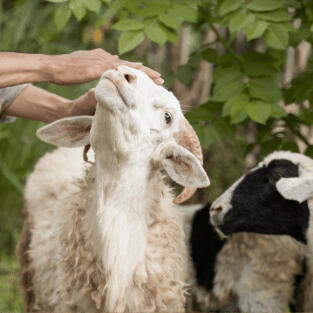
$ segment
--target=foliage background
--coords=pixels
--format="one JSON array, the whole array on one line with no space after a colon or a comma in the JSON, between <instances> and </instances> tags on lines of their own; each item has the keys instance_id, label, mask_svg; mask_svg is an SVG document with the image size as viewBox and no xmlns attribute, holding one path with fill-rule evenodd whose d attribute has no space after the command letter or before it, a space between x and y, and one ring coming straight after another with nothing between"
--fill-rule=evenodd
<instances>
[{"instance_id":1,"label":"foliage background","mask_svg":"<svg viewBox=\"0 0 313 313\"><path fill-rule=\"evenodd\" d=\"M212 200L236 179L240 176L246 166L250 166L263 155L278 149L287 149L313 155L312 140L309 129L313 120L312 102L313 98L313 86L311 82L313 67L309 45L312 41L313 1L271 0L72 0L28 1L24 0L0 0L0 51L58 54L71 52L75 50L99 47L133 61L139 61L161 72L167 87L173 90L181 100L185 110L198 106L186 114L194 126L206 151L205 162L213 186L197 198L202 201ZM35 122L19 120L12 124L0 125L0 279L0 311L22 312L22 299L18 284L18 265L15 255L15 247L21 228L21 209L23 205L23 189L25 181L39 157L52 148L36 139L34 132L40 125ZM69 98L75 98L93 86L95 82L75 87L61 87L43 83L39 86ZM309 46L305 66L297 69L297 54L302 54L299 46L305 40Z\"/></svg>"}]
</instances>

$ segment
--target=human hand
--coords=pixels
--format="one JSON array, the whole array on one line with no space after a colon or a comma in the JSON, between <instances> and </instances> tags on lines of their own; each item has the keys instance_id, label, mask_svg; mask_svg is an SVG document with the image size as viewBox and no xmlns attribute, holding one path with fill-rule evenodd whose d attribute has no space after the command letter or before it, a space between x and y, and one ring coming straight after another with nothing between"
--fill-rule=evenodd
<instances>
[{"instance_id":1,"label":"human hand","mask_svg":"<svg viewBox=\"0 0 313 313\"><path fill-rule=\"evenodd\" d=\"M73 85L88 82L99 78L105 71L116 68L120 65L125 65L143 71L158 85L162 85L164 81L159 73L149 68L144 66L140 63L131 62L119 59L117 55L112 55L102 49L96 49L88 51L77 51L70 54L56 55L50 55L46 58L48 81L60 85Z\"/></svg>"},{"instance_id":2,"label":"human hand","mask_svg":"<svg viewBox=\"0 0 313 313\"><path fill-rule=\"evenodd\" d=\"M96 108L96 104L97 102L95 98L94 92L94 88L88 91L77 99L71 100L69 107L68 116L87 115L94 115Z\"/></svg>"}]
</instances>

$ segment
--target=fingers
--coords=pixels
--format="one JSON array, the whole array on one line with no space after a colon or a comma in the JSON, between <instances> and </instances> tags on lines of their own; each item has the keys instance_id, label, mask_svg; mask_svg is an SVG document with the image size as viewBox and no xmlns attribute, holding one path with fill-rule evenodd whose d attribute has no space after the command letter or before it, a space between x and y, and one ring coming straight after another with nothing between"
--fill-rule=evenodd
<instances>
[{"instance_id":1,"label":"fingers","mask_svg":"<svg viewBox=\"0 0 313 313\"><path fill-rule=\"evenodd\" d=\"M154 82L158 85L163 85L164 81L161 77L154 80Z\"/></svg>"},{"instance_id":2,"label":"fingers","mask_svg":"<svg viewBox=\"0 0 313 313\"><path fill-rule=\"evenodd\" d=\"M153 70L149 68L142 65L142 67L140 69L143 71L149 76L154 79L157 78L161 77L161 74L160 73Z\"/></svg>"},{"instance_id":3,"label":"fingers","mask_svg":"<svg viewBox=\"0 0 313 313\"><path fill-rule=\"evenodd\" d=\"M164 82L165 81L161 78L161 74L147 67L143 66L139 69L141 70L147 74L157 85L162 85Z\"/></svg>"},{"instance_id":4,"label":"fingers","mask_svg":"<svg viewBox=\"0 0 313 313\"><path fill-rule=\"evenodd\" d=\"M117 65L123 65L131 67L136 69L141 70L147 74L156 84L161 85L165 82L164 81L161 77L161 75L159 72L155 71L150 68L143 65L139 62L132 62L121 60L120 59L120 64Z\"/></svg>"}]
</instances>

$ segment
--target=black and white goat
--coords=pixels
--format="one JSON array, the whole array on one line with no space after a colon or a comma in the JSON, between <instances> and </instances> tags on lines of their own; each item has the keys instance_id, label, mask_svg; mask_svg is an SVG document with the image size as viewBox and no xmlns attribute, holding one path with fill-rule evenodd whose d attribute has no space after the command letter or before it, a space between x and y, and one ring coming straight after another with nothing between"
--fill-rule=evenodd
<instances>
[{"instance_id":1,"label":"black and white goat","mask_svg":"<svg viewBox=\"0 0 313 313\"><path fill-rule=\"evenodd\" d=\"M293 300L297 275L301 275L304 262L306 256L307 271L305 279L301 284L298 300L295 307L299 311L312 311L313 303L310 294L312 283L312 234L311 219L313 182L313 160L303 155L287 152L274 152L256 167L237 181L213 203L209 211L210 204L195 212L190 229L190 249L194 272L189 276L194 278L192 292L193 296L203 309L225 311L239 310L245 312L283 312ZM225 235L231 235L225 240L220 239L214 230L214 226ZM210 210L211 222L207 224ZM280 235L271 237L269 234Z\"/></svg>"}]
</instances>

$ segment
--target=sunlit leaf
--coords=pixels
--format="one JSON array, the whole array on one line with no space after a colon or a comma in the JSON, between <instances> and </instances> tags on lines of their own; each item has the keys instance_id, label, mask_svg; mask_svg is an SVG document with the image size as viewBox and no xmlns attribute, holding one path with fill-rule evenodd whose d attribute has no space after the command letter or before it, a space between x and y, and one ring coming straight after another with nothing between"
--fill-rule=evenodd
<instances>
[{"instance_id":1,"label":"sunlit leaf","mask_svg":"<svg viewBox=\"0 0 313 313\"><path fill-rule=\"evenodd\" d=\"M241 29L250 24L254 21L255 17L253 14L241 13L243 14L238 14L233 17L230 21L229 28L231 32L232 33L236 32Z\"/></svg>"},{"instance_id":2,"label":"sunlit leaf","mask_svg":"<svg viewBox=\"0 0 313 313\"><path fill-rule=\"evenodd\" d=\"M82 20L86 13L86 9L84 5L83 0L70 0L69 7L78 21Z\"/></svg>"},{"instance_id":3,"label":"sunlit leaf","mask_svg":"<svg viewBox=\"0 0 313 313\"><path fill-rule=\"evenodd\" d=\"M246 107L246 110L250 118L255 121L262 124L265 124L267 120L270 116L272 111L271 106L270 104L260 101L252 101L251 103L250 101Z\"/></svg>"},{"instance_id":4,"label":"sunlit leaf","mask_svg":"<svg viewBox=\"0 0 313 313\"><path fill-rule=\"evenodd\" d=\"M289 38L288 31L283 27L277 24L277 25L272 24L267 30L264 38L267 44L271 47L277 49L286 49L288 45Z\"/></svg>"},{"instance_id":5,"label":"sunlit leaf","mask_svg":"<svg viewBox=\"0 0 313 313\"><path fill-rule=\"evenodd\" d=\"M284 7L284 5L282 1L278 0L252 0L247 6L248 9L255 11L271 11Z\"/></svg>"},{"instance_id":6,"label":"sunlit leaf","mask_svg":"<svg viewBox=\"0 0 313 313\"><path fill-rule=\"evenodd\" d=\"M245 30L245 31L247 38L248 41L261 37L267 28L268 27L268 23L264 21L256 21L248 25L246 25Z\"/></svg>"},{"instance_id":7,"label":"sunlit leaf","mask_svg":"<svg viewBox=\"0 0 313 313\"><path fill-rule=\"evenodd\" d=\"M130 32L125 32L120 36L118 44L119 54L123 54L134 49L135 48L144 40L144 35L142 31L128 31Z\"/></svg>"},{"instance_id":8,"label":"sunlit leaf","mask_svg":"<svg viewBox=\"0 0 313 313\"><path fill-rule=\"evenodd\" d=\"M116 23L111 27L115 29L117 29L115 30L126 31L139 30L144 28L144 23L140 21L133 19L124 19L126 20L121 20Z\"/></svg>"},{"instance_id":9,"label":"sunlit leaf","mask_svg":"<svg viewBox=\"0 0 313 313\"><path fill-rule=\"evenodd\" d=\"M58 6L54 13L54 20L57 30L59 31L63 29L67 23L71 16L71 12L67 4L62 4Z\"/></svg>"},{"instance_id":10,"label":"sunlit leaf","mask_svg":"<svg viewBox=\"0 0 313 313\"><path fill-rule=\"evenodd\" d=\"M144 30L148 38L157 43L161 45L164 45L167 40L167 36L166 32L162 29L158 23L151 23L147 25Z\"/></svg>"},{"instance_id":11,"label":"sunlit leaf","mask_svg":"<svg viewBox=\"0 0 313 313\"><path fill-rule=\"evenodd\" d=\"M219 13L222 17L223 16L227 14L236 10L242 6L243 2L243 0L224 0L219 9Z\"/></svg>"}]
</instances>

